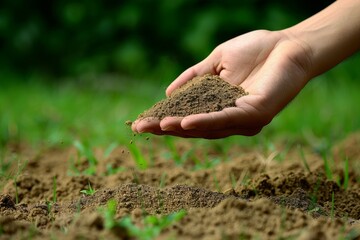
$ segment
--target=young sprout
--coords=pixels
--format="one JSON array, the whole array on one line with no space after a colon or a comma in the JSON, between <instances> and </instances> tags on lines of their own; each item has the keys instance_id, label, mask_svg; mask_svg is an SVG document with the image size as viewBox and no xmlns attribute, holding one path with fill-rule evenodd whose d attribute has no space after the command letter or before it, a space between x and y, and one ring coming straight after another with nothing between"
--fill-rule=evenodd
<instances>
[{"instance_id":1,"label":"young sprout","mask_svg":"<svg viewBox=\"0 0 360 240\"><path fill-rule=\"evenodd\" d=\"M55 175L53 178L53 203L56 203L57 201L57 180Z\"/></svg>"},{"instance_id":2,"label":"young sprout","mask_svg":"<svg viewBox=\"0 0 360 240\"><path fill-rule=\"evenodd\" d=\"M141 152L139 148L137 147L135 143L130 143L132 144L128 144L128 148L130 151L132 155L137 167L142 170L144 170L148 168L148 163L144 156Z\"/></svg>"},{"instance_id":3,"label":"young sprout","mask_svg":"<svg viewBox=\"0 0 360 240\"><path fill-rule=\"evenodd\" d=\"M91 195L95 194L96 190L93 188L92 187L89 181L88 185L88 189L84 189L80 191L82 193L86 195Z\"/></svg>"},{"instance_id":4,"label":"young sprout","mask_svg":"<svg viewBox=\"0 0 360 240\"><path fill-rule=\"evenodd\" d=\"M347 157L344 162L344 179L343 186L344 190L348 190L347 189L349 185L349 162Z\"/></svg>"},{"instance_id":5,"label":"young sprout","mask_svg":"<svg viewBox=\"0 0 360 240\"><path fill-rule=\"evenodd\" d=\"M78 152L78 159L82 158L80 157L86 157L84 158L88 161L89 167L83 171L82 172L83 174L88 175L95 175L96 173L96 169L98 162L91 148L88 144L84 144L79 141L75 141L74 144L74 145Z\"/></svg>"},{"instance_id":6,"label":"young sprout","mask_svg":"<svg viewBox=\"0 0 360 240\"><path fill-rule=\"evenodd\" d=\"M333 178L333 177L330 164L327 158L326 154L323 154L323 158L324 164L325 172L327 179L332 180Z\"/></svg>"},{"instance_id":7,"label":"young sprout","mask_svg":"<svg viewBox=\"0 0 360 240\"><path fill-rule=\"evenodd\" d=\"M309 174L310 173L311 173L310 167L309 166L307 162L307 160L305 156L305 154L301 145L298 145L299 152L303 163L305 167Z\"/></svg>"},{"instance_id":8,"label":"young sprout","mask_svg":"<svg viewBox=\"0 0 360 240\"><path fill-rule=\"evenodd\" d=\"M335 208L334 204L335 206L334 201L335 201L334 198L334 192L332 192L331 199L331 215L330 213L331 217L331 220L334 220L335 214Z\"/></svg>"}]
</instances>

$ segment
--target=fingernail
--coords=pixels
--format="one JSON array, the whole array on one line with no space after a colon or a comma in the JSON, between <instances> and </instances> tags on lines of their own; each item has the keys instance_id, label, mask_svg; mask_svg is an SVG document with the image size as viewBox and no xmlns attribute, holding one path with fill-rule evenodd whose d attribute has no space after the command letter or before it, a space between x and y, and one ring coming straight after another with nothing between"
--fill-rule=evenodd
<instances>
[{"instance_id":1,"label":"fingernail","mask_svg":"<svg viewBox=\"0 0 360 240\"><path fill-rule=\"evenodd\" d=\"M175 129L175 127L171 126L167 126L163 128L160 129L163 131L174 131Z\"/></svg>"},{"instance_id":2,"label":"fingernail","mask_svg":"<svg viewBox=\"0 0 360 240\"><path fill-rule=\"evenodd\" d=\"M186 125L181 127L185 130L192 130L196 129L196 127L191 125Z\"/></svg>"}]
</instances>

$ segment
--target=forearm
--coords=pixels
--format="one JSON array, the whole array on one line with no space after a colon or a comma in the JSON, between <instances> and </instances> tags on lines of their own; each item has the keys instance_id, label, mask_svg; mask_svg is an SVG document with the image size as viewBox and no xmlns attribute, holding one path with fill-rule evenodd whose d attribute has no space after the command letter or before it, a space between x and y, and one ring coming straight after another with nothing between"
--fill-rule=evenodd
<instances>
[{"instance_id":1,"label":"forearm","mask_svg":"<svg viewBox=\"0 0 360 240\"><path fill-rule=\"evenodd\" d=\"M300 23L290 28L284 30L290 37L295 39L301 43L307 51L309 56L309 79L310 79L330 69L340 62L360 49L360 0L338 0L322 11Z\"/></svg>"}]
</instances>

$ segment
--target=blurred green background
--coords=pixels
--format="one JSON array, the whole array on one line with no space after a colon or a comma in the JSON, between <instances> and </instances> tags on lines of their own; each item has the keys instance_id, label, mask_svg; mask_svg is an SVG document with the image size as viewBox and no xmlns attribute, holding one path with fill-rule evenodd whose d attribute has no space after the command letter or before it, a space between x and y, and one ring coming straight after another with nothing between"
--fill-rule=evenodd
<instances>
[{"instance_id":1,"label":"blurred green background","mask_svg":"<svg viewBox=\"0 0 360 240\"><path fill-rule=\"evenodd\" d=\"M243 33L258 29L277 30L291 26L321 10L332 2L324 0L313 1L309 0L297 1L280 0L206 1L183 0L71 1L66 0L46 1L2 0L0 10L0 149L10 143L27 142L32 144L59 145L67 146L79 138L83 142L106 145L113 143L126 144L133 138L131 131L124 124L125 120L134 120L138 114L164 96L165 87L182 71L206 57L218 44ZM231 142L235 144L258 144L262 147L271 146L273 139L283 137L288 141L305 141L318 150L329 149L333 143L350 133L360 129L360 97L358 93L360 86L360 56L357 54L332 70L309 83L302 93L257 136L252 138L236 137L215 141L223 146Z\"/></svg>"},{"instance_id":2,"label":"blurred green background","mask_svg":"<svg viewBox=\"0 0 360 240\"><path fill-rule=\"evenodd\" d=\"M50 79L71 76L111 73L139 78L149 77L153 80L168 81L178 75L181 71L207 56L214 47L224 41L251 30L262 29L276 30L293 25L320 10L332 2L328 0L311 1L263 0L222 1L214 0L205 1L183 0L140 0L102 1L98 0L86 1L57 0L53 1L39 0L30 1L18 0L1 0L0 11L0 69L3 73L14 74L22 78L30 75Z\"/></svg>"}]
</instances>

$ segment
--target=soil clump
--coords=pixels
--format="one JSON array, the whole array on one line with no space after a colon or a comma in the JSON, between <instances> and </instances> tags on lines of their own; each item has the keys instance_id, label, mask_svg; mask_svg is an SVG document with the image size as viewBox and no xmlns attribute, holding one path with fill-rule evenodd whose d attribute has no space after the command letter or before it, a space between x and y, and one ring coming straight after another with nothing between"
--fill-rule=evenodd
<instances>
[{"instance_id":1,"label":"soil clump","mask_svg":"<svg viewBox=\"0 0 360 240\"><path fill-rule=\"evenodd\" d=\"M219 76L207 74L205 75L196 77L186 83L176 90L167 98L160 101L148 110L139 115L137 119L150 118L156 118L160 120L167 116L176 116L183 117L194 114L214 112L223 110L224 108L235 107L235 100L247 94L242 87L232 85L220 78Z\"/></svg>"}]
</instances>

